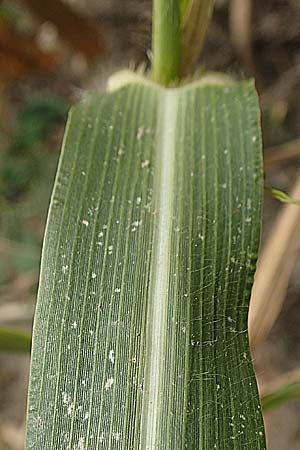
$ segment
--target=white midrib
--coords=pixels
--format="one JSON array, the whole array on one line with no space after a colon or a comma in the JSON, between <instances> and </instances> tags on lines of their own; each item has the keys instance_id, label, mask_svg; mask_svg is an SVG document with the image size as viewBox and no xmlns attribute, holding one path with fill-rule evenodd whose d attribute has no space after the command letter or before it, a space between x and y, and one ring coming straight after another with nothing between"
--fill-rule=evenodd
<instances>
[{"instance_id":1,"label":"white midrib","mask_svg":"<svg viewBox=\"0 0 300 450\"><path fill-rule=\"evenodd\" d=\"M171 242L174 201L174 178L175 146L178 103L178 93L172 89L168 89L161 95L157 123L157 150L155 187L156 191L156 220L153 243L151 270L149 303L147 315L146 349L145 366L145 377L143 387L142 424L140 443L140 450L157 450L158 426L161 419L161 410L160 406L162 385L162 373L164 361L164 353L166 337L166 330L170 264Z\"/></svg>"}]
</instances>

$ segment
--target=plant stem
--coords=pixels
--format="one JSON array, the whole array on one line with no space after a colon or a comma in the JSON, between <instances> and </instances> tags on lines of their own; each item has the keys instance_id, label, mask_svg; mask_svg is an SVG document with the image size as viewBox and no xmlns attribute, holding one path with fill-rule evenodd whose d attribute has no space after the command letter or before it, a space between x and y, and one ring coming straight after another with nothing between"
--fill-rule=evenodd
<instances>
[{"instance_id":1,"label":"plant stem","mask_svg":"<svg viewBox=\"0 0 300 450\"><path fill-rule=\"evenodd\" d=\"M180 0L153 0L153 30L152 34L153 46L152 44L153 57L152 64L153 78L156 82L167 85L174 81L178 78L179 74L180 48L180 21L181 7Z\"/></svg>"}]
</instances>

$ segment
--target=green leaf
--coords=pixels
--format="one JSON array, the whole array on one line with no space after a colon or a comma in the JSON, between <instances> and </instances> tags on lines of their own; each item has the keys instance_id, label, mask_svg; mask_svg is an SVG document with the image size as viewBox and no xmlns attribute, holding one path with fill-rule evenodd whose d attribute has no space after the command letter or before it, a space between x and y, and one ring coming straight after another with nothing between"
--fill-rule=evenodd
<instances>
[{"instance_id":1,"label":"green leaf","mask_svg":"<svg viewBox=\"0 0 300 450\"><path fill-rule=\"evenodd\" d=\"M9 328L0 327L0 352L12 352L29 353L31 345L31 336L28 334L21 331L15 329Z\"/></svg>"},{"instance_id":2,"label":"green leaf","mask_svg":"<svg viewBox=\"0 0 300 450\"><path fill-rule=\"evenodd\" d=\"M181 0L181 18L183 18L185 13L186 13L187 7L189 6L190 0Z\"/></svg>"},{"instance_id":3,"label":"green leaf","mask_svg":"<svg viewBox=\"0 0 300 450\"><path fill-rule=\"evenodd\" d=\"M275 409L292 400L299 399L300 397L300 382L299 378L289 382L275 390L265 395L261 398L261 402L264 412Z\"/></svg>"},{"instance_id":4,"label":"green leaf","mask_svg":"<svg viewBox=\"0 0 300 450\"><path fill-rule=\"evenodd\" d=\"M263 425L247 335L247 312L259 244L262 192L261 142L257 96L252 82L226 85L204 79L200 82L175 89L165 89L147 81L135 81L109 94L93 93L72 110L67 127L45 235L38 300L35 318L26 449L47 450L145 449L265 450Z\"/></svg>"},{"instance_id":5,"label":"green leaf","mask_svg":"<svg viewBox=\"0 0 300 450\"><path fill-rule=\"evenodd\" d=\"M269 190L273 196L273 197L282 202L285 203L297 205L299 206L300 204L300 199L295 199L291 198L288 194L280 190L273 188L269 188Z\"/></svg>"},{"instance_id":6,"label":"green leaf","mask_svg":"<svg viewBox=\"0 0 300 450\"><path fill-rule=\"evenodd\" d=\"M192 74L194 70L205 41L206 34L209 27L213 11L215 0L191 0L187 6L186 11L182 19L181 25L180 48L180 76L188 76Z\"/></svg>"}]
</instances>

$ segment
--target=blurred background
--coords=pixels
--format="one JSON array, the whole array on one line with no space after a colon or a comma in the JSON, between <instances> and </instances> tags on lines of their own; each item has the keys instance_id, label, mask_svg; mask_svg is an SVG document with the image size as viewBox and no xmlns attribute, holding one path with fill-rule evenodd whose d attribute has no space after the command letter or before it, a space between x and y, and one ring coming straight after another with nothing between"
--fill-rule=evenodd
<instances>
[{"instance_id":1,"label":"blurred background","mask_svg":"<svg viewBox=\"0 0 300 450\"><path fill-rule=\"evenodd\" d=\"M108 76L118 69L142 64L149 65L151 33L151 1L140 0L0 0L0 326L12 326L30 333L37 289L41 247L48 205L53 183L68 109L88 89L104 90ZM205 69L225 72L237 78L255 77L261 103L265 167L265 185L287 191L294 199L300 197L300 0L216 0L215 10L200 63ZM300 206L279 203L266 188L261 255L253 295L249 322L252 351L261 397L288 384L297 388L292 392L300 394ZM29 364L29 356L0 353L0 450L22 450L24 446L24 425ZM300 399L296 398L264 413L269 450L295 450L300 448Z\"/></svg>"}]
</instances>

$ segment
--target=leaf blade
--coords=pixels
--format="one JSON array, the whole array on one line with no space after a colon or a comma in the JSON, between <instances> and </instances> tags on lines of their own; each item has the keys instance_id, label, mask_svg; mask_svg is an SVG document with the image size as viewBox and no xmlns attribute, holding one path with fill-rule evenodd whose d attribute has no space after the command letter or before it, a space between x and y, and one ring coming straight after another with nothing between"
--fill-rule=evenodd
<instances>
[{"instance_id":1,"label":"leaf blade","mask_svg":"<svg viewBox=\"0 0 300 450\"><path fill-rule=\"evenodd\" d=\"M149 84L135 83L108 95L92 95L73 111L69 124L51 206L44 247L41 280L35 325L27 442L27 449L60 449L67 443L70 449L117 448L192 448L210 449L217 445L229 448L263 449L265 444L256 388L246 334L247 308L258 249L262 185L261 180L261 149L256 95L252 84L246 83L231 86L199 85L167 90ZM240 404L241 397L248 399L247 428L244 423L244 406Z\"/></svg>"},{"instance_id":2,"label":"leaf blade","mask_svg":"<svg viewBox=\"0 0 300 450\"><path fill-rule=\"evenodd\" d=\"M11 328L4 327L0 327L0 352L7 352L30 353L31 343L31 338L30 334Z\"/></svg>"}]
</instances>

